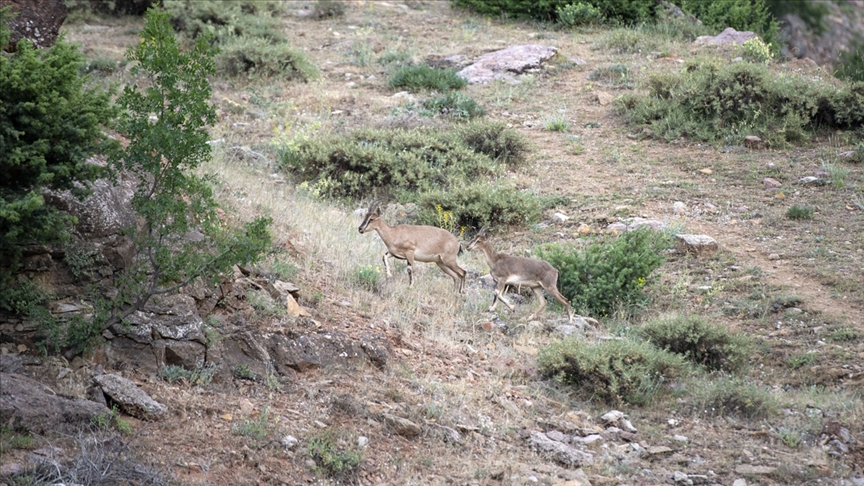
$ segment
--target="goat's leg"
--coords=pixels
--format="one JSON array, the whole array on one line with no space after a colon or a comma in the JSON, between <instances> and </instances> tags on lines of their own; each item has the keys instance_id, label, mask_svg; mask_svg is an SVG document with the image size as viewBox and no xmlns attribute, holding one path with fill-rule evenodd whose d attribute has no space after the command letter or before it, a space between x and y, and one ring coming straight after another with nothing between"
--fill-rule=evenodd
<instances>
[{"instance_id":1,"label":"goat's leg","mask_svg":"<svg viewBox=\"0 0 864 486\"><path fill-rule=\"evenodd\" d=\"M387 252L385 252L382 259L385 267L386 273L387 278L393 277L392 276L392 275L388 261L388 257L392 255L391 254L388 250Z\"/></svg>"},{"instance_id":2,"label":"goat's leg","mask_svg":"<svg viewBox=\"0 0 864 486\"><path fill-rule=\"evenodd\" d=\"M457 291L461 291L460 283L461 279L459 275L451 268L444 263L440 262L436 262L436 265L446 274L451 277L454 281Z\"/></svg>"},{"instance_id":3,"label":"goat's leg","mask_svg":"<svg viewBox=\"0 0 864 486\"><path fill-rule=\"evenodd\" d=\"M413 286L414 276L414 251L406 251L405 254L405 258L407 262L408 267L409 281L409 287Z\"/></svg>"},{"instance_id":4,"label":"goat's leg","mask_svg":"<svg viewBox=\"0 0 864 486\"><path fill-rule=\"evenodd\" d=\"M498 301L502 302L509 308L511 312L515 310L515 305L511 304L504 296L504 289L506 286L503 282L499 282L496 288L492 306L487 310L494 311Z\"/></svg>"},{"instance_id":5,"label":"goat's leg","mask_svg":"<svg viewBox=\"0 0 864 486\"><path fill-rule=\"evenodd\" d=\"M573 323L574 319L574 313L570 304L567 300L559 291L556 286L551 287L543 286L546 292L561 303L566 309L568 313L569 318L569 322Z\"/></svg>"},{"instance_id":6,"label":"goat's leg","mask_svg":"<svg viewBox=\"0 0 864 486\"><path fill-rule=\"evenodd\" d=\"M542 312L546 305L546 300L543 294L542 288L538 286L539 287L531 287L534 294L537 298L540 304L534 313L527 317L522 319L524 321L532 320Z\"/></svg>"}]
</instances>

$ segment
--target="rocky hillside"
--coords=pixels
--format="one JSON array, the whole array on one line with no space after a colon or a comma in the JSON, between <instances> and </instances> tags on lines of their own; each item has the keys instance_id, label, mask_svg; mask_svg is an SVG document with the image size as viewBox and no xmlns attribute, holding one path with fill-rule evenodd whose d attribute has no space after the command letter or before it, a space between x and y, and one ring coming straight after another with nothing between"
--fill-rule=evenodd
<instances>
[{"instance_id":1,"label":"rocky hillside","mask_svg":"<svg viewBox=\"0 0 864 486\"><path fill-rule=\"evenodd\" d=\"M681 73L701 62L719 66L747 62L736 48L690 42L669 29L592 27L573 30L475 16L440 2L295 3L276 10L277 31L315 67L316 76L219 73L212 83L220 121L210 129L213 158L202 170L211 174L227 223L271 215L276 244L270 258L254 268L240 268L217 284L200 284L151 302L126 323L104 331L104 345L88 356L42 355L38 322L6 315L0 323L0 484L322 484L631 485L864 484L864 174L858 153L861 131L817 128L795 142L770 145L742 127L739 135L714 142L667 136L625 120L624 101L648 93L652 73ZM582 251L620 241L640 226L673 243L661 248L662 265L631 287L647 297L613 309L573 319L552 302L535 320L523 321L538 305L529 289L510 289L514 310L486 311L494 299L483 254L466 251L457 258L468 274L465 294L454 293L452 280L432 264L417 263L411 288L403 261L390 260L393 276L385 277L381 237L357 232L371 197L329 197L341 180L305 180L290 159L321 140L339 144L357 129L452 132L465 124L454 112L478 113L467 108L432 110L440 92L391 86L395 71L410 64L446 67L484 75L458 91L484 109L480 119L500 123L528 140L526 156L474 185L510 188L539 200L536 220L493 228L489 241L499 251L528 257L552 243ZM81 284L97 287L128 264L122 230L135 220L128 212L129 186L101 183L87 203L56 199L79 215L75 245L27 249L27 274L56 293L50 309L55 316L89 315ZM141 18L88 16L64 23L66 39L80 44L97 85L130 81L124 50L138 42ZM667 322L704 324L704 348L672 355L647 334ZM830 76L811 62L774 60L766 65L776 79L799 75L815 83ZM422 216L423 201L397 201L393 194L384 221L417 223ZM653 359L667 364L662 373L630 373ZM693 356L719 353L716 369ZM466 246L476 227L461 235Z\"/></svg>"}]
</instances>

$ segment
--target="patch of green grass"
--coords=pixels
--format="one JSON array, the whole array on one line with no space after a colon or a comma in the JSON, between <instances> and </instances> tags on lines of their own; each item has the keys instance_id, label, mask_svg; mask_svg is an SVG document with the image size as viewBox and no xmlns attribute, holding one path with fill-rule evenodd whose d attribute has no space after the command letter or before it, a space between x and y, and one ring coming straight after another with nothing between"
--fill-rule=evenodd
<instances>
[{"instance_id":1,"label":"patch of green grass","mask_svg":"<svg viewBox=\"0 0 864 486\"><path fill-rule=\"evenodd\" d=\"M797 448L801 443L804 437L804 432L796 427L780 427L776 433L778 438L789 448Z\"/></svg>"},{"instance_id":2,"label":"patch of green grass","mask_svg":"<svg viewBox=\"0 0 864 486\"><path fill-rule=\"evenodd\" d=\"M788 209L785 214L786 218L794 220L811 220L813 217L813 210L811 207L805 206L794 205Z\"/></svg>"},{"instance_id":3,"label":"patch of green grass","mask_svg":"<svg viewBox=\"0 0 864 486\"><path fill-rule=\"evenodd\" d=\"M832 163L823 161L821 165L823 170L828 174L828 177L835 189L839 189L843 188L850 173L850 169L837 163Z\"/></svg>"},{"instance_id":4,"label":"patch of green grass","mask_svg":"<svg viewBox=\"0 0 864 486\"><path fill-rule=\"evenodd\" d=\"M221 70L231 76L247 75L251 77L267 79L277 77L283 80L295 79L302 81L307 81L315 78L318 74L317 68L310 62L302 51L293 47L286 43L277 43L258 37L229 37L222 45L216 60Z\"/></svg>"},{"instance_id":5,"label":"patch of green grass","mask_svg":"<svg viewBox=\"0 0 864 486\"><path fill-rule=\"evenodd\" d=\"M569 124L564 117L556 117L550 119L546 121L544 125L545 129L549 131L560 132L567 132L569 129Z\"/></svg>"},{"instance_id":6,"label":"patch of green grass","mask_svg":"<svg viewBox=\"0 0 864 486\"><path fill-rule=\"evenodd\" d=\"M843 327L833 330L829 336L832 341L837 342L851 342L856 340L860 338L860 333L856 329L848 327Z\"/></svg>"},{"instance_id":7,"label":"patch of green grass","mask_svg":"<svg viewBox=\"0 0 864 486\"><path fill-rule=\"evenodd\" d=\"M485 116L486 112L475 100L468 96L457 91L450 91L440 96L427 99L422 102L423 109L431 115L442 115L454 119L470 119Z\"/></svg>"},{"instance_id":8,"label":"patch of green grass","mask_svg":"<svg viewBox=\"0 0 864 486\"><path fill-rule=\"evenodd\" d=\"M655 397L664 387L687 372L688 366L680 356L657 348L646 342L626 338L604 341L594 344L589 344L577 339L570 338L552 343L541 351L538 357L538 366L542 373L579 389L609 404L625 403L639 405L651 403Z\"/></svg>"},{"instance_id":9,"label":"patch of green grass","mask_svg":"<svg viewBox=\"0 0 864 486\"><path fill-rule=\"evenodd\" d=\"M790 369L795 370L807 366L814 364L817 358L816 353L804 353L789 357L786 362L787 365Z\"/></svg>"},{"instance_id":10,"label":"patch of green grass","mask_svg":"<svg viewBox=\"0 0 864 486\"><path fill-rule=\"evenodd\" d=\"M654 50L656 47L656 39L634 28L616 28L603 35L597 43L597 47L608 50L615 54L628 54Z\"/></svg>"},{"instance_id":11,"label":"patch of green grass","mask_svg":"<svg viewBox=\"0 0 864 486\"><path fill-rule=\"evenodd\" d=\"M247 292L246 299L259 316L266 317L279 317L284 316L286 312L286 308L274 299L273 299L271 295L265 291L251 289Z\"/></svg>"},{"instance_id":12,"label":"patch of green grass","mask_svg":"<svg viewBox=\"0 0 864 486\"><path fill-rule=\"evenodd\" d=\"M252 438L259 441L266 439L272 432L269 420L269 407L265 407L261 413L257 420L243 420L242 422L234 424L233 428L234 434Z\"/></svg>"},{"instance_id":13,"label":"patch of green grass","mask_svg":"<svg viewBox=\"0 0 864 486\"><path fill-rule=\"evenodd\" d=\"M121 418L119 410L116 404L111 407L111 409L92 418L92 424L97 428L103 430L108 430L113 425L120 432L125 435L130 435L132 432L131 424L127 421Z\"/></svg>"},{"instance_id":14,"label":"patch of green grass","mask_svg":"<svg viewBox=\"0 0 864 486\"><path fill-rule=\"evenodd\" d=\"M206 385L210 383L219 365L212 363L206 365L203 361L199 361L194 368L190 370L178 365L162 365L157 373L160 378L169 383L177 383L183 381L194 386Z\"/></svg>"},{"instance_id":15,"label":"patch of green grass","mask_svg":"<svg viewBox=\"0 0 864 486\"><path fill-rule=\"evenodd\" d=\"M629 85L631 81L630 76L630 68L623 64L616 64L612 65L600 67L588 75L588 79L604 82L616 86L624 86Z\"/></svg>"},{"instance_id":16,"label":"patch of green grass","mask_svg":"<svg viewBox=\"0 0 864 486\"><path fill-rule=\"evenodd\" d=\"M3 454L15 449L32 449L36 447L36 443L32 436L25 433L20 433L9 427L5 426L0 426L0 454Z\"/></svg>"},{"instance_id":17,"label":"patch of green grass","mask_svg":"<svg viewBox=\"0 0 864 486\"><path fill-rule=\"evenodd\" d=\"M315 463L319 471L330 478L343 478L355 472L363 460L360 448L356 444L356 440L353 435L331 429L309 437L307 444L307 453Z\"/></svg>"},{"instance_id":18,"label":"patch of green grass","mask_svg":"<svg viewBox=\"0 0 864 486\"><path fill-rule=\"evenodd\" d=\"M371 291L376 290L381 278L381 271L379 267L371 265L362 265L354 269L350 279L359 287Z\"/></svg>"},{"instance_id":19,"label":"patch of green grass","mask_svg":"<svg viewBox=\"0 0 864 486\"><path fill-rule=\"evenodd\" d=\"M257 378L256 373L252 372L248 365L244 364L236 364L233 369L233 375L235 378L252 381L255 381Z\"/></svg>"},{"instance_id":20,"label":"patch of green grass","mask_svg":"<svg viewBox=\"0 0 864 486\"><path fill-rule=\"evenodd\" d=\"M443 92L454 89L461 89L467 85L467 81L456 74L456 71L452 69L437 69L424 65L418 65L416 66L405 66L397 70L390 79L389 84L390 88L404 88L411 91L432 90Z\"/></svg>"}]
</instances>

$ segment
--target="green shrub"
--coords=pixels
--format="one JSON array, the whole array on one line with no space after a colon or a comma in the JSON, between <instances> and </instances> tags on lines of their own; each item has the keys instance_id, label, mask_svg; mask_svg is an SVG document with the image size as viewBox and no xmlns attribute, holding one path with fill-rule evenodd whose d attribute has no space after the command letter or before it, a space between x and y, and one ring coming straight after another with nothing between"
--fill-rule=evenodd
<instances>
[{"instance_id":1,"label":"green shrub","mask_svg":"<svg viewBox=\"0 0 864 486\"><path fill-rule=\"evenodd\" d=\"M250 289L246 295L246 299L249 304L255 311L257 315L268 318L285 316L286 310L285 306L281 305L266 292Z\"/></svg>"},{"instance_id":2,"label":"green shrub","mask_svg":"<svg viewBox=\"0 0 864 486\"><path fill-rule=\"evenodd\" d=\"M809 220L813 218L813 211L811 207L794 205L786 211L785 215L788 219L797 220Z\"/></svg>"},{"instance_id":3,"label":"green shrub","mask_svg":"<svg viewBox=\"0 0 864 486\"><path fill-rule=\"evenodd\" d=\"M523 161L528 151L528 146L525 140L518 132L508 129L504 123L500 122L478 121L460 126L455 129L455 135L470 148L495 160L513 166L517 165Z\"/></svg>"},{"instance_id":4,"label":"green shrub","mask_svg":"<svg viewBox=\"0 0 864 486\"><path fill-rule=\"evenodd\" d=\"M345 6L345 2L340 0L316 0L313 10L313 18L321 19L344 16L346 8Z\"/></svg>"},{"instance_id":5,"label":"green shrub","mask_svg":"<svg viewBox=\"0 0 864 486\"><path fill-rule=\"evenodd\" d=\"M860 42L849 47L850 49L841 53L837 64L837 68L834 73L837 78L850 81L864 82L864 55L862 55L862 49L864 45Z\"/></svg>"},{"instance_id":6,"label":"green shrub","mask_svg":"<svg viewBox=\"0 0 864 486\"><path fill-rule=\"evenodd\" d=\"M233 425L233 430L235 434L252 438L259 441L266 439L272 433L271 426L269 422L269 407L265 407L257 420L244 420L241 422Z\"/></svg>"},{"instance_id":7,"label":"green shrub","mask_svg":"<svg viewBox=\"0 0 864 486\"><path fill-rule=\"evenodd\" d=\"M572 27L596 24L602 23L605 18L601 10L593 6L589 3L578 2L576 3L567 5L563 7L557 6L556 11L558 22L567 27Z\"/></svg>"},{"instance_id":8,"label":"green shrub","mask_svg":"<svg viewBox=\"0 0 864 486\"><path fill-rule=\"evenodd\" d=\"M787 359L786 364L790 369L795 370L803 367L813 365L817 358L817 356L815 353L811 353L807 353L799 354L791 356Z\"/></svg>"},{"instance_id":9,"label":"green shrub","mask_svg":"<svg viewBox=\"0 0 864 486\"><path fill-rule=\"evenodd\" d=\"M372 291L376 289L381 277L381 271L379 267L370 265L364 265L354 269L351 279L355 284L361 288Z\"/></svg>"},{"instance_id":10,"label":"green shrub","mask_svg":"<svg viewBox=\"0 0 864 486\"><path fill-rule=\"evenodd\" d=\"M251 381L255 381L257 378L256 374L250 370L249 366L245 364L236 364L233 369L233 376L238 379L248 380Z\"/></svg>"},{"instance_id":11,"label":"green shrub","mask_svg":"<svg viewBox=\"0 0 864 486\"><path fill-rule=\"evenodd\" d=\"M559 271L558 288L576 310L597 316L609 316L619 310L628 311L648 300L642 289L652 280L652 272L665 261L661 251L671 244L665 235L645 229L625 233L609 241L593 244L580 251L574 247L557 244L548 245L537 250L537 255L548 262Z\"/></svg>"},{"instance_id":12,"label":"green shrub","mask_svg":"<svg viewBox=\"0 0 864 486\"><path fill-rule=\"evenodd\" d=\"M221 50L216 57L217 64L231 76L250 75L266 78L276 76L292 79L309 80L317 75L317 71L302 51L291 47L282 33L281 15L285 7L283 2L268 0L247 0L228 2L216 0L163 0L164 9L171 14L171 22L175 29L194 40L203 35L211 36Z\"/></svg>"},{"instance_id":13,"label":"green shrub","mask_svg":"<svg viewBox=\"0 0 864 486\"><path fill-rule=\"evenodd\" d=\"M303 52L290 46L286 43L275 43L259 37L239 36L230 36L225 39L216 58L217 63L221 69L231 76L247 75L263 78L278 77L286 80L295 79L307 81L317 76L317 70L307 59Z\"/></svg>"},{"instance_id":14,"label":"green shrub","mask_svg":"<svg viewBox=\"0 0 864 486\"><path fill-rule=\"evenodd\" d=\"M0 56L0 175L0 288L7 288L12 273L19 268L22 245L56 243L66 241L76 218L46 203L45 192L70 190L79 200L89 194L89 183L104 174L104 167L86 161L95 153L103 153L112 144L105 135L118 112L111 104L111 92L85 87L87 79L79 75L84 59L77 46L66 43L61 37L53 47L37 49L26 39L20 40L14 53ZM0 9L0 47L8 44L10 33L7 23L9 6ZM0 301L2 307L9 306Z\"/></svg>"},{"instance_id":15,"label":"green shrub","mask_svg":"<svg viewBox=\"0 0 864 486\"><path fill-rule=\"evenodd\" d=\"M211 382L218 366L215 364L206 364L202 361L199 361L194 368L190 370L178 365L162 365L158 371L158 376L165 381L169 383L177 383L182 381L195 386L207 385Z\"/></svg>"},{"instance_id":16,"label":"green shrub","mask_svg":"<svg viewBox=\"0 0 864 486\"><path fill-rule=\"evenodd\" d=\"M525 225L538 221L541 214L541 199L532 193L518 190L515 187L493 183L476 183L469 185L463 185L424 192L420 194L417 202L419 210L418 219L421 224L435 225L439 218L439 208L452 214L451 221L454 228L480 228L485 225L494 226Z\"/></svg>"},{"instance_id":17,"label":"green shrub","mask_svg":"<svg viewBox=\"0 0 864 486\"><path fill-rule=\"evenodd\" d=\"M676 379L687 371L688 367L680 356L655 348L651 344L626 338L610 340L591 345L573 338L555 342L541 350L538 357L538 366L541 372L566 384L570 384L611 405L622 403L641 405L649 404L661 390L666 382Z\"/></svg>"},{"instance_id":18,"label":"green shrub","mask_svg":"<svg viewBox=\"0 0 864 486\"><path fill-rule=\"evenodd\" d=\"M709 322L701 316L692 315L690 316L676 316L649 321L639 329L639 334L658 348L680 355L689 361L706 367L711 370L722 370L732 372L741 371L747 364L751 342L744 334L732 333L722 324Z\"/></svg>"},{"instance_id":19,"label":"green shrub","mask_svg":"<svg viewBox=\"0 0 864 486\"><path fill-rule=\"evenodd\" d=\"M768 45L772 45L776 53L780 50L779 23L771 13L765 0L714 0L710 1L698 0L681 0L679 6L683 11L693 14L705 25L719 31L731 26L739 31L752 31L758 34Z\"/></svg>"},{"instance_id":20,"label":"green shrub","mask_svg":"<svg viewBox=\"0 0 864 486\"><path fill-rule=\"evenodd\" d=\"M746 135L756 135L772 144L779 145L807 138L809 134L820 128L854 129L864 123L864 84L855 83L838 86L792 74L774 74L763 64L741 63L725 63L716 58L697 58L686 63L683 71L656 73L646 81L648 92L646 96L626 95L618 99L619 109L633 125L649 127L654 135L670 140L685 137L706 141L722 141L738 145Z\"/></svg>"},{"instance_id":21,"label":"green shrub","mask_svg":"<svg viewBox=\"0 0 864 486\"><path fill-rule=\"evenodd\" d=\"M422 102L422 107L431 114L438 115L438 114L457 119L467 119L484 116L486 112L474 99L462 93L455 91L450 91L440 96L427 99Z\"/></svg>"},{"instance_id":22,"label":"green shrub","mask_svg":"<svg viewBox=\"0 0 864 486\"><path fill-rule=\"evenodd\" d=\"M692 395L692 404L694 412L707 414L712 416L719 415L733 415L753 419L765 418L776 413L778 406L777 402L770 394L769 390L743 378L723 378L711 381L701 381L695 385Z\"/></svg>"},{"instance_id":23,"label":"green shrub","mask_svg":"<svg viewBox=\"0 0 864 486\"><path fill-rule=\"evenodd\" d=\"M125 435L129 435L132 433L132 429L131 425L128 421L121 418L118 407L115 403L111 409L96 416L91 419L92 425L101 430L108 430L113 424L119 432Z\"/></svg>"},{"instance_id":24,"label":"green shrub","mask_svg":"<svg viewBox=\"0 0 864 486\"><path fill-rule=\"evenodd\" d=\"M741 54L743 58L751 62L766 64L770 62L774 57L769 44L765 44L760 38L754 38L744 42L740 49Z\"/></svg>"},{"instance_id":25,"label":"green shrub","mask_svg":"<svg viewBox=\"0 0 864 486\"><path fill-rule=\"evenodd\" d=\"M848 327L840 327L842 328L835 329L829 336L830 339L835 342L849 342L857 340L860 337L860 333L856 329Z\"/></svg>"},{"instance_id":26,"label":"green shrub","mask_svg":"<svg viewBox=\"0 0 864 486\"><path fill-rule=\"evenodd\" d=\"M390 88L405 88L412 91L419 91L425 89L443 92L453 89L460 89L467 85L467 81L463 78L457 75L455 70L451 69L436 69L423 64L416 66L406 66L399 69L394 73L389 82Z\"/></svg>"},{"instance_id":27,"label":"green shrub","mask_svg":"<svg viewBox=\"0 0 864 486\"><path fill-rule=\"evenodd\" d=\"M307 452L321 472L329 477L338 478L344 477L354 473L362 461L361 449L356 445L356 440L353 435L330 429L312 436L308 439Z\"/></svg>"},{"instance_id":28,"label":"green shrub","mask_svg":"<svg viewBox=\"0 0 864 486\"><path fill-rule=\"evenodd\" d=\"M280 155L283 166L324 196L335 197L363 197L372 192L387 193L398 197L413 193L433 190L484 179L501 174L504 170L503 163L516 161L525 151L525 142L500 123L469 123L450 131L431 129L400 130L368 129L357 130L345 136L331 136L318 139L304 139L283 148Z\"/></svg>"},{"instance_id":29,"label":"green shrub","mask_svg":"<svg viewBox=\"0 0 864 486\"><path fill-rule=\"evenodd\" d=\"M407 51L390 51L379 56L376 62L384 66L391 67L402 67L411 63L412 57L411 53Z\"/></svg>"}]
</instances>

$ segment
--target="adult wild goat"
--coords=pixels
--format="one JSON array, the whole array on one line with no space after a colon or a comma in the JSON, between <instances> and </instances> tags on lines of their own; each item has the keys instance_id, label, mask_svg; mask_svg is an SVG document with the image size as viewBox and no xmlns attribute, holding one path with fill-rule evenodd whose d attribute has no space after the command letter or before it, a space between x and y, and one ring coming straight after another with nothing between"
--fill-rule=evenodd
<instances>
[{"instance_id":1,"label":"adult wild goat","mask_svg":"<svg viewBox=\"0 0 864 486\"><path fill-rule=\"evenodd\" d=\"M453 279L458 292L463 292L466 275L466 271L457 264L457 257L462 251L461 244L455 236L446 230L432 226L400 224L392 227L387 225L381 218L379 207L379 201L373 201L368 209L364 219L359 228L360 234L375 230L388 248L383 257L387 278L392 276L388 260L388 256L407 261L409 277L409 286L413 285L414 261L436 263L441 270Z\"/></svg>"},{"instance_id":2,"label":"adult wild goat","mask_svg":"<svg viewBox=\"0 0 864 486\"><path fill-rule=\"evenodd\" d=\"M525 286L530 288L539 301L539 307L532 315L522 320L532 320L546 307L546 300L543 295L543 290L564 305L567 310L570 322L574 321L574 314L569 302L560 293L557 288L558 271L547 262L530 258L497 253L485 239L486 229L485 225L477 234L467 247L469 251L480 249L484 254L492 276L497 284L492 304L488 311L494 311L498 301L502 301L513 312L516 307L505 299L504 294L506 286Z\"/></svg>"}]
</instances>

